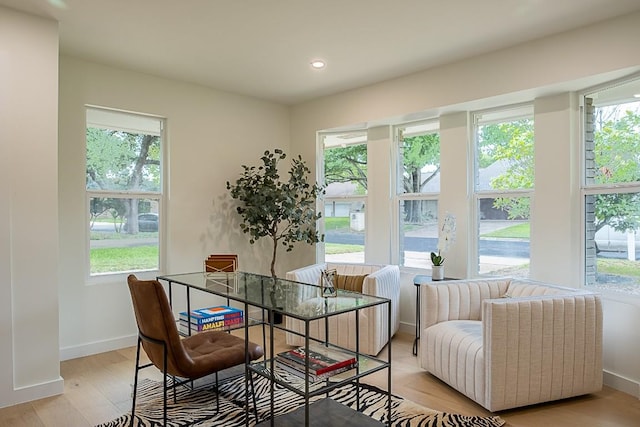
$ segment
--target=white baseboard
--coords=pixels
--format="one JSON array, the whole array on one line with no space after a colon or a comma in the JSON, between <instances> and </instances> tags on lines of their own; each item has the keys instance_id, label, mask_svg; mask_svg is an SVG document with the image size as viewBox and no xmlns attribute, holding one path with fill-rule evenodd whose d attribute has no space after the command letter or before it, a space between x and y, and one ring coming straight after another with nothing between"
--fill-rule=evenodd
<instances>
[{"instance_id":1,"label":"white baseboard","mask_svg":"<svg viewBox=\"0 0 640 427\"><path fill-rule=\"evenodd\" d=\"M63 361L88 356L105 352L133 346L137 345L137 334L134 335L126 336L107 340L89 343L76 346L65 347L60 349L60 360Z\"/></svg>"},{"instance_id":2,"label":"white baseboard","mask_svg":"<svg viewBox=\"0 0 640 427\"><path fill-rule=\"evenodd\" d=\"M20 388L14 389L9 401L4 401L0 402L0 408L11 406L44 398L59 395L64 393L64 381L62 377L58 377L57 379L44 383L22 387Z\"/></svg>"},{"instance_id":3,"label":"white baseboard","mask_svg":"<svg viewBox=\"0 0 640 427\"><path fill-rule=\"evenodd\" d=\"M415 323L400 322L399 331L408 334L415 335L416 327Z\"/></svg>"},{"instance_id":4,"label":"white baseboard","mask_svg":"<svg viewBox=\"0 0 640 427\"><path fill-rule=\"evenodd\" d=\"M640 399L640 383L631 379L613 373L605 370L603 373L603 381L605 385L615 389L622 392L629 394L639 399Z\"/></svg>"}]
</instances>

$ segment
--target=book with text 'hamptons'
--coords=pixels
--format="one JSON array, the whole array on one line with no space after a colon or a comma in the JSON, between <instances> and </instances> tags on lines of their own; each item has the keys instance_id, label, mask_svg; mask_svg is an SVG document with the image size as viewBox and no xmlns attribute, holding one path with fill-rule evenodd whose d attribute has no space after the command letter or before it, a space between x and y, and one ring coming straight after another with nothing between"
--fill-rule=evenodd
<instances>
[{"instance_id":1,"label":"book with text 'hamptons'","mask_svg":"<svg viewBox=\"0 0 640 427\"><path fill-rule=\"evenodd\" d=\"M180 320L186 322L190 322L191 324L200 325L233 318L243 318L243 311L239 309L227 306L217 306L215 307L204 308L192 310L189 314L185 311L180 313Z\"/></svg>"}]
</instances>

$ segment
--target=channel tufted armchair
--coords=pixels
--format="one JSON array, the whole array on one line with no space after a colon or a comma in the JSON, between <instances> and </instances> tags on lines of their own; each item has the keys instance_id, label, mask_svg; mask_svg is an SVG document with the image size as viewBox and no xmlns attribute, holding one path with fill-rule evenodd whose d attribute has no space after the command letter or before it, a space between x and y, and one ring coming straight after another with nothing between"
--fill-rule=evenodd
<instances>
[{"instance_id":1,"label":"channel tufted armchair","mask_svg":"<svg viewBox=\"0 0 640 427\"><path fill-rule=\"evenodd\" d=\"M502 278L446 281L421 285L421 323L419 357L421 367L490 411L497 411L586 394L601 390L603 378L602 363L602 307L600 297L597 293L579 289L559 287L529 280Z\"/></svg>"},{"instance_id":2,"label":"channel tufted armchair","mask_svg":"<svg viewBox=\"0 0 640 427\"><path fill-rule=\"evenodd\" d=\"M329 269L336 269L337 273L349 282L361 282L361 290L358 284L354 289L349 284L349 289L365 294L387 298L391 300L391 336L395 334L399 328L400 275L398 265L358 264L329 263L319 263L291 271L286 274L287 280L317 285L319 283L322 271ZM387 305L363 309L360 313L359 340L359 351L364 354L377 355L389 340L387 325ZM355 320L355 312L350 312L329 318L329 342L351 350L355 350L356 339ZM319 339L325 339L325 324L322 320L311 322L309 336ZM304 323L296 319L286 317L286 328L304 334ZM291 333L286 333L286 343L294 346L303 345L304 341L301 336ZM317 298L317 294L305 296L311 303Z\"/></svg>"}]
</instances>

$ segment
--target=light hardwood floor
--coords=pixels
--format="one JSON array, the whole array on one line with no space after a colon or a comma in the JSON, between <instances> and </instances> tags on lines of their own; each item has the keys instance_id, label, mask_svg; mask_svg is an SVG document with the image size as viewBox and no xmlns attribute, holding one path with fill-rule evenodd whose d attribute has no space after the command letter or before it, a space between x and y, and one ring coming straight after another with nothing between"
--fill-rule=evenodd
<instances>
[{"instance_id":1,"label":"light hardwood floor","mask_svg":"<svg viewBox=\"0 0 640 427\"><path fill-rule=\"evenodd\" d=\"M0 426L19 427L26 426L78 427L91 426L113 419L130 410L130 395L134 369L135 347L67 361L61 363L61 374L65 380L65 394L58 396L0 409ZM640 400L605 386L601 393L498 413L511 426L560 426L603 427L640 426ZM489 415L490 413L419 368L417 360L411 353L413 336L400 333L393 338L392 357L392 390L396 394L420 404L437 410L472 415ZM382 372L366 378L368 382L386 389L386 374ZM277 334L276 339L276 352L286 348L282 334ZM159 375L150 368L143 371L149 376L159 379ZM387 354L385 348L380 356ZM259 343L258 337L251 338Z\"/></svg>"}]
</instances>

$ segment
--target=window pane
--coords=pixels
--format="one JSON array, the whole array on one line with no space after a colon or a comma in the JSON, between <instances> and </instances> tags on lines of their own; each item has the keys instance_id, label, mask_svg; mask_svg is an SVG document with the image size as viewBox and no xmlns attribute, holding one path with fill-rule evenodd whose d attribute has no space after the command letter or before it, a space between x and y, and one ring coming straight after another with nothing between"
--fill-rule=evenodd
<instances>
[{"instance_id":1,"label":"window pane","mask_svg":"<svg viewBox=\"0 0 640 427\"><path fill-rule=\"evenodd\" d=\"M477 270L479 274L525 277L529 276L529 262L530 256L529 239L530 198L526 196L514 196L513 191L533 190L534 176L534 131L533 108L530 104L478 113L474 115L476 143L475 158L476 169L475 180L475 191L478 211L476 214L478 219L477 242L478 259Z\"/></svg>"},{"instance_id":2,"label":"window pane","mask_svg":"<svg viewBox=\"0 0 640 427\"><path fill-rule=\"evenodd\" d=\"M479 274L504 275L519 277L529 277L530 246L529 197L500 197L498 198L480 198L479 203L479 240L478 244L479 262ZM523 213L515 216L514 212Z\"/></svg>"},{"instance_id":3,"label":"window pane","mask_svg":"<svg viewBox=\"0 0 640 427\"><path fill-rule=\"evenodd\" d=\"M440 139L437 130L437 123L431 123L404 127L400 132L400 155L401 167L399 168L398 189L398 194L413 193L438 193L440 189Z\"/></svg>"},{"instance_id":4,"label":"window pane","mask_svg":"<svg viewBox=\"0 0 640 427\"><path fill-rule=\"evenodd\" d=\"M325 226L325 261L364 263L364 253L366 218L365 203L367 191L367 156L366 133L357 132L338 135L325 135L323 140L324 146L325 213L323 218Z\"/></svg>"},{"instance_id":5,"label":"window pane","mask_svg":"<svg viewBox=\"0 0 640 427\"><path fill-rule=\"evenodd\" d=\"M636 231L638 222L640 218L640 193L611 193L605 194L588 195L585 199L586 227L586 261L585 265L587 286L594 286L598 288L640 295L640 266L638 262L640 251L640 237ZM625 206L624 213L619 206ZM616 217L610 216L615 211Z\"/></svg>"},{"instance_id":6,"label":"window pane","mask_svg":"<svg viewBox=\"0 0 640 427\"><path fill-rule=\"evenodd\" d=\"M640 269L638 262L640 215L640 101L640 79L614 85L586 96L584 105L585 117L585 191L585 269L586 285L608 290L640 295ZM624 184L624 191L619 188L619 184Z\"/></svg>"},{"instance_id":7,"label":"window pane","mask_svg":"<svg viewBox=\"0 0 640 427\"><path fill-rule=\"evenodd\" d=\"M86 155L87 167L86 186L88 190L118 191L126 190L159 192L161 184L160 169L160 135L148 127L134 125L139 124L134 120L140 116L116 112L108 112L107 120L97 123L102 116L98 114L101 110L87 109L87 128L86 133L87 151ZM142 124L152 121L160 128L160 119L141 117ZM116 127L115 118L120 118L125 126Z\"/></svg>"},{"instance_id":8,"label":"window pane","mask_svg":"<svg viewBox=\"0 0 640 427\"><path fill-rule=\"evenodd\" d=\"M351 145L327 147L324 152L326 196L344 196L367 195L367 144L351 144Z\"/></svg>"},{"instance_id":9,"label":"window pane","mask_svg":"<svg viewBox=\"0 0 640 427\"><path fill-rule=\"evenodd\" d=\"M640 182L640 100L611 105L595 106L593 121L593 148L589 147L587 139L587 185L594 184L609 184L635 182Z\"/></svg>"},{"instance_id":10,"label":"window pane","mask_svg":"<svg viewBox=\"0 0 640 427\"><path fill-rule=\"evenodd\" d=\"M400 264L408 267L423 268L431 268L430 252L437 252L438 240L438 221L437 212L438 204L437 200L401 200L399 207L400 228L399 233L400 239L400 253L401 257Z\"/></svg>"},{"instance_id":11,"label":"window pane","mask_svg":"<svg viewBox=\"0 0 640 427\"><path fill-rule=\"evenodd\" d=\"M325 261L336 262L364 263L365 223L365 204L361 201L351 201L343 199L325 199L325 213L324 217L325 225Z\"/></svg>"},{"instance_id":12,"label":"window pane","mask_svg":"<svg viewBox=\"0 0 640 427\"><path fill-rule=\"evenodd\" d=\"M606 194L587 195L585 199L586 225L586 285L598 288L640 295L640 239L637 229L640 218L640 193L610 193Z\"/></svg>"},{"instance_id":13,"label":"window pane","mask_svg":"<svg viewBox=\"0 0 640 427\"><path fill-rule=\"evenodd\" d=\"M159 199L143 199L101 198L91 197L90 202L90 274L95 275L110 273L118 273L136 271L159 270Z\"/></svg>"},{"instance_id":14,"label":"window pane","mask_svg":"<svg viewBox=\"0 0 640 427\"><path fill-rule=\"evenodd\" d=\"M534 147L533 130L533 120L528 118L492 124L480 125L477 129L477 154L476 158L478 169L476 180L476 187L477 191L498 190L512 190L533 188Z\"/></svg>"}]
</instances>

